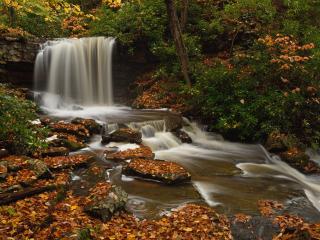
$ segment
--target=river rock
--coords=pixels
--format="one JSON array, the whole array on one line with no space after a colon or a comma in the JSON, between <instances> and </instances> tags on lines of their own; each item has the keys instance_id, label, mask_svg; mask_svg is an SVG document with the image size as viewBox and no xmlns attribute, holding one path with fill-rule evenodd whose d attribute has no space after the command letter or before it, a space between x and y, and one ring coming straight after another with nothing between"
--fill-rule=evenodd
<instances>
[{"instance_id":1,"label":"river rock","mask_svg":"<svg viewBox=\"0 0 320 240\"><path fill-rule=\"evenodd\" d=\"M288 150L287 146L285 144L285 140L286 136L285 134L281 134L278 132L272 132L268 137L265 146L266 148L269 152L276 153L282 152Z\"/></svg>"},{"instance_id":2,"label":"river rock","mask_svg":"<svg viewBox=\"0 0 320 240\"><path fill-rule=\"evenodd\" d=\"M109 183L103 182L105 183L98 183L94 188L90 189L90 194L87 198L87 202L86 204L85 211L89 214L95 217L102 219L102 221L106 221L110 219L117 212L121 210L125 207L128 197L127 193L123 191L120 187L112 185Z\"/></svg>"},{"instance_id":3,"label":"river rock","mask_svg":"<svg viewBox=\"0 0 320 240\"><path fill-rule=\"evenodd\" d=\"M52 119L51 119L47 117L43 117L39 119L41 120L40 121L42 125L47 126L48 126L52 123L53 123Z\"/></svg>"},{"instance_id":4,"label":"river rock","mask_svg":"<svg viewBox=\"0 0 320 240\"><path fill-rule=\"evenodd\" d=\"M319 167L315 162L311 161L309 156L302 149L296 148L292 148L287 151L283 152L279 154L282 160L286 162L293 167L305 173L318 173L320 172L320 168Z\"/></svg>"},{"instance_id":5,"label":"river rock","mask_svg":"<svg viewBox=\"0 0 320 240\"><path fill-rule=\"evenodd\" d=\"M28 160L29 168L30 169L34 172L37 178L41 178L50 177L51 179L52 175L52 174L47 166L43 161L36 159L31 159L33 160Z\"/></svg>"},{"instance_id":6,"label":"river rock","mask_svg":"<svg viewBox=\"0 0 320 240\"><path fill-rule=\"evenodd\" d=\"M16 171L20 170L24 168L28 168L29 166L29 160L31 160L32 159L26 156L11 155L9 156L4 158L1 160L7 162L8 171Z\"/></svg>"},{"instance_id":7,"label":"river rock","mask_svg":"<svg viewBox=\"0 0 320 240\"><path fill-rule=\"evenodd\" d=\"M69 155L69 149L65 147L50 147L46 149L41 152L40 155L43 158L48 157L65 156Z\"/></svg>"},{"instance_id":8,"label":"river rock","mask_svg":"<svg viewBox=\"0 0 320 240\"><path fill-rule=\"evenodd\" d=\"M102 136L102 140L101 142L102 144L106 144L112 142L124 142L135 143L140 144L142 141L142 135L139 131L133 130L129 128L121 128L109 134L106 134Z\"/></svg>"},{"instance_id":9,"label":"river rock","mask_svg":"<svg viewBox=\"0 0 320 240\"><path fill-rule=\"evenodd\" d=\"M86 154L78 154L76 155L68 156L48 157L44 159L45 164L51 169L53 170L57 170L61 169L79 167L86 166L87 164L93 160L94 156Z\"/></svg>"},{"instance_id":10,"label":"river rock","mask_svg":"<svg viewBox=\"0 0 320 240\"><path fill-rule=\"evenodd\" d=\"M290 148L296 147L301 148L303 147L301 143L294 135L287 134L281 133L277 131L275 131L270 134L269 135L265 144L265 147L269 152L274 153L278 153L286 151Z\"/></svg>"},{"instance_id":11,"label":"river rock","mask_svg":"<svg viewBox=\"0 0 320 240\"><path fill-rule=\"evenodd\" d=\"M102 129L102 126L98 124L95 120L91 119L76 118L71 121L71 123L75 124L79 124L84 126L85 128L89 130L90 134L100 134Z\"/></svg>"},{"instance_id":12,"label":"river rock","mask_svg":"<svg viewBox=\"0 0 320 240\"><path fill-rule=\"evenodd\" d=\"M176 163L162 160L140 159L132 159L123 169L123 173L127 175L142 177L143 178L156 180L167 184L171 184L185 182L191 180L191 174L184 169L183 167Z\"/></svg>"},{"instance_id":13,"label":"river rock","mask_svg":"<svg viewBox=\"0 0 320 240\"><path fill-rule=\"evenodd\" d=\"M177 130L172 133L176 136L176 137L180 139L182 143L192 143L192 140L190 136L184 131L180 129Z\"/></svg>"},{"instance_id":14,"label":"river rock","mask_svg":"<svg viewBox=\"0 0 320 240\"><path fill-rule=\"evenodd\" d=\"M83 140L80 139L76 136L71 134L63 133L53 133L53 136L56 136L56 139L52 139L54 140L50 141L50 145L56 147L65 147L69 149L71 151L75 151L86 147L86 144L84 144Z\"/></svg>"},{"instance_id":15,"label":"river rock","mask_svg":"<svg viewBox=\"0 0 320 240\"><path fill-rule=\"evenodd\" d=\"M80 139L84 139L86 140L90 137L90 133L88 129L86 129L83 125L79 124L68 123L64 122L58 122L56 123L52 123L49 125L53 132L60 132L65 133L72 134L80 138Z\"/></svg>"},{"instance_id":16,"label":"river rock","mask_svg":"<svg viewBox=\"0 0 320 240\"><path fill-rule=\"evenodd\" d=\"M139 158L150 159L154 159L155 156L151 149L152 148L150 148L146 146L142 145L138 148L125 150L126 151L120 151L116 152L107 150L104 152L105 157L107 160L116 161L122 161L130 159Z\"/></svg>"}]
</instances>

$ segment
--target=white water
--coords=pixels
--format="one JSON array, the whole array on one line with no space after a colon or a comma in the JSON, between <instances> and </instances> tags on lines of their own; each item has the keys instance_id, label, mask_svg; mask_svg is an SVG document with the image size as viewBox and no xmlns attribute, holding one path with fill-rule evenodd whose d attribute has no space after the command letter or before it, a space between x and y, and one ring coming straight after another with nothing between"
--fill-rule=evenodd
<instances>
[{"instance_id":1,"label":"white water","mask_svg":"<svg viewBox=\"0 0 320 240\"><path fill-rule=\"evenodd\" d=\"M98 120L108 126L108 132L118 128L117 123L124 123L130 127L141 131L143 136L143 143L151 148L157 154L155 158L178 162L191 172L193 185L207 203L212 206L222 204L228 207L241 210L252 207L260 199L267 198L288 199L292 191L303 190L308 198L319 211L320 209L320 185L311 177L305 176L281 161L272 157L262 148L258 145L239 144L226 141L220 136L203 131L194 123L189 122L185 119L185 130L193 140L193 144L184 144L170 132L166 132L167 116L161 112L135 111L127 107L109 106L113 104L112 81L112 49L115 39L99 37L91 38L60 40L47 42L42 48L37 57L35 69L35 82L36 90L42 91L42 108L52 116L68 119L76 117L91 118ZM170 197L174 198L171 203L178 203L195 200L191 189L177 188L168 188L160 186L152 190L156 186L151 184L146 192L140 183L130 178L123 177L122 183L136 200L161 203L160 199L167 202ZM96 151L102 157L104 148L117 146L122 150L138 147L135 144L113 143L106 146L100 145L100 137L97 137L88 150ZM166 206L171 204L165 202L161 202ZM318 155L313 159L319 159Z\"/></svg>"},{"instance_id":2,"label":"white water","mask_svg":"<svg viewBox=\"0 0 320 240\"><path fill-rule=\"evenodd\" d=\"M64 39L46 42L37 56L35 66L35 91L45 90L46 94L43 99L43 105L49 108L60 108L67 103L86 105L113 105L112 76L112 53L114 42L114 38L94 37L89 38L73 39Z\"/></svg>"}]
</instances>

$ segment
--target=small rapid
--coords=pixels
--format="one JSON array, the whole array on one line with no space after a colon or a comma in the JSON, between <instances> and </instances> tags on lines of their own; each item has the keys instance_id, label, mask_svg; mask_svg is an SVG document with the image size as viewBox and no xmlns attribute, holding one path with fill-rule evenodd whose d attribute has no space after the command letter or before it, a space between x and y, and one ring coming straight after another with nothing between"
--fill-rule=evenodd
<instances>
[{"instance_id":1,"label":"small rapid","mask_svg":"<svg viewBox=\"0 0 320 240\"><path fill-rule=\"evenodd\" d=\"M97 135L92 138L89 146L81 151L94 153L98 161L107 166L106 176L105 180L121 186L129 195L128 209L133 212L139 217L153 218L166 211L190 202L205 203L211 206L221 207L225 213L230 214L240 213L253 214L258 214L257 201L264 199L269 199L287 203L301 198L310 204L309 209L319 221L320 213L314 210L320 210L320 191L319 178L304 175L280 160L275 156L271 156L261 145L233 143L225 140L220 135L204 131L196 123L183 119L183 130L192 138L192 143L183 143L173 132L181 118L181 115L165 110L137 110L124 106L118 106L113 103L112 80L112 53L114 42L113 38L96 37L98 38L66 39L50 41L43 45L37 57L35 69L35 83L36 97L45 115L68 121L77 117L94 119L104 126L104 131L109 133L121 127L128 127L142 132L142 144L150 147L158 159L177 162L187 169L192 175L191 183L174 186L168 186L154 182L145 181L135 178L127 177L121 174L121 165L104 159L103 153L106 148L116 148L123 150L140 147L134 144L112 142L106 145L101 144L101 136ZM75 182L86 178L94 183L96 176L86 176L80 171L74 175ZM320 162L319 155L312 153L312 159ZM305 209L306 205L300 206Z\"/></svg>"}]
</instances>

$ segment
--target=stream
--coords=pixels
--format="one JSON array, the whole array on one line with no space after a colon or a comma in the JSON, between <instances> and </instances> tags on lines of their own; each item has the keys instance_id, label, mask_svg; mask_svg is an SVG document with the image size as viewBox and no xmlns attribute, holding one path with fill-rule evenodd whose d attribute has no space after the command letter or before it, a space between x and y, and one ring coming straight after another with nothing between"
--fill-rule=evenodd
<instances>
[{"instance_id":1,"label":"stream","mask_svg":"<svg viewBox=\"0 0 320 240\"><path fill-rule=\"evenodd\" d=\"M114 104L112 98L112 76L110 75L113 39L100 37L75 40L62 40L48 43L42 47L37 59L35 73L36 97L44 114L50 117L68 121L76 117L91 118L107 126L109 133L122 125L141 131L143 138L143 144L150 147L158 159L173 161L180 164L191 173L192 179L190 183L171 186L164 185L158 182L142 180L138 178L128 177L121 174L121 165L104 159L103 152L106 148L116 146L122 150L139 147L135 144L117 143L101 144L101 136L97 135L92 138L87 148L79 152L90 152L95 154L97 160L92 164L102 169L105 173L102 177L106 181L119 185L130 195L126 208L140 218L156 218L170 210L189 202L204 204L214 207L219 211L229 215L240 213L259 215L257 201L267 199L274 200L284 203L286 211L299 214L307 220L314 222L320 221L320 191L319 176L305 176L283 162L276 156L271 156L262 146L227 142L220 135L203 131L202 127L185 119L183 129L192 139L192 144L183 143L169 131L171 124L180 116L165 109L153 110L136 110L129 107ZM78 191L91 186L100 179L85 169L74 170L72 188Z\"/></svg>"}]
</instances>

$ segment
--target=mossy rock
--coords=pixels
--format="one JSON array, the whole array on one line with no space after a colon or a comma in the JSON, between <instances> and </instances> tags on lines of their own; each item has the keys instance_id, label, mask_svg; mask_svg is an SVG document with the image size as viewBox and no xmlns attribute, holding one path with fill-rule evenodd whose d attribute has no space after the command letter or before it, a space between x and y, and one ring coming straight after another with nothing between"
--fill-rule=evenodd
<instances>
[{"instance_id":1,"label":"mossy rock","mask_svg":"<svg viewBox=\"0 0 320 240\"><path fill-rule=\"evenodd\" d=\"M90 215L99 218L103 221L105 221L110 220L113 215L117 212L123 210L125 206L128 199L128 194L119 187L117 186L111 186L111 188L109 192L102 198L103 199L99 198L96 200L95 199L85 207L85 211Z\"/></svg>"}]
</instances>

